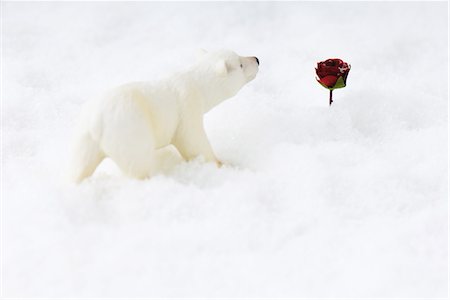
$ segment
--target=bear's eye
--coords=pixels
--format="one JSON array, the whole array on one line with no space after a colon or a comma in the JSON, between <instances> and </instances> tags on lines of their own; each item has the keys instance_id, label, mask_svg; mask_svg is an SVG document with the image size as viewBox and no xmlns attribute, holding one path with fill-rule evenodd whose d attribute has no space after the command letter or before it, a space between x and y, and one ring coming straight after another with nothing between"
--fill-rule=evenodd
<instances>
[{"instance_id":1,"label":"bear's eye","mask_svg":"<svg viewBox=\"0 0 450 300\"><path fill-rule=\"evenodd\" d=\"M243 68L243 66L244 65L240 64L240 68Z\"/></svg>"}]
</instances>

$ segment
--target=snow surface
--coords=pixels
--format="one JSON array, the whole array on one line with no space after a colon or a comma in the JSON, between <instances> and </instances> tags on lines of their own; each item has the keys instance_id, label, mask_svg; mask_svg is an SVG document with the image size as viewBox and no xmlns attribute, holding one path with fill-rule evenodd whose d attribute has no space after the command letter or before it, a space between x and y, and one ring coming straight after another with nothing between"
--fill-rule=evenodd
<instances>
[{"instance_id":1,"label":"snow surface","mask_svg":"<svg viewBox=\"0 0 450 300\"><path fill-rule=\"evenodd\" d=\"M371 2L159 3L143 2L23 3L7 2L3 4L3 91L3 296L14 297L447 297L448 209L448 57L447 2ZM200 160L184 163L171 148L161 151L160 175L141 182L123 177L111 161L106 161L92 178L78 186L65 184L64 177L72 130L82 103L112 87L129 81L159 78L190 65L198 48L211 49L230 48L243 55L257 55L261 62L259 76L234 97L206 115L206 130L218 157L227 164L221 170ZM352 64L347 88L335 91L333 107L328 107L328 92L315 81L315 62L336 56Z\"/></svg>"}]
</instances>

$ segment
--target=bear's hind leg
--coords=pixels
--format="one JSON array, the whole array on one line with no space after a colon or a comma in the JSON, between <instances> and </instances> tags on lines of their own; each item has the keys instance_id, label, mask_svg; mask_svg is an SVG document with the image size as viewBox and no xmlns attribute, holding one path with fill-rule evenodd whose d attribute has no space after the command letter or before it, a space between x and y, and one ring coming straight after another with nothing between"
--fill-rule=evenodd
<instances>
[{"instance_id":1,"label":"bear's hind leg","mask_svg":"<svg viewBox=\"0 0 450 300\"><path fill-rule=\"evenodd\" d=\"M139 151L131 152L127 149L126 153L122 153L118 155L111 155L112 160L116 163L123 173L129 177L138 179L142 179L149 178L152 174L155 165L154 154L154 150L144 151Z\"/></svg>"},{"instance_id":2,"label":"bear's hind leg","mask_svg":"<svg viewBox=\"0 0 450 300\"><path fill-rule=\"evenodd\" d=\"M88 134L84 134L79 137L76 142L70 168L70 180L77 183L90 176L95 170L100 163L105 157L99 148L98 143L93 140Z\"/></svg>"},{"instance_id":3,"label":"bear's hind leg","mask_svg":"<svg viewBox=\"0 0 450 300\"><path fill-rule=\"evenodd\" d=\"M143 104L135 98L116 107L116 109L120 111L115 113L113 118L109 119L103 133L101 146L105 154L114 161L125 175L133 178L142 179L150 177L155 167L155 151L154 132L152 124L149 117L146 112L147 110Z\"/></svg>"}]
</instances>

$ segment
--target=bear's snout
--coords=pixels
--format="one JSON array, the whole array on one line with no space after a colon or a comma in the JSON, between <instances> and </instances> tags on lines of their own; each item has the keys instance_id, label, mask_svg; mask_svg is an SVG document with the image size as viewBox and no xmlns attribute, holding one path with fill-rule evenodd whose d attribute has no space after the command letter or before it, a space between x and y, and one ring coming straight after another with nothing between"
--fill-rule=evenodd
<instances>
[{"instance_id":1,"label":"bear's snout","mask_svg":"<svg viewBox=\"0 0 450 300\"><path fill-rule=\"evenodd\" d=\"M258 65L260 65L259 60L257 57L254 57L254 58L256 61Z\"/></svg>"}]
</instances>

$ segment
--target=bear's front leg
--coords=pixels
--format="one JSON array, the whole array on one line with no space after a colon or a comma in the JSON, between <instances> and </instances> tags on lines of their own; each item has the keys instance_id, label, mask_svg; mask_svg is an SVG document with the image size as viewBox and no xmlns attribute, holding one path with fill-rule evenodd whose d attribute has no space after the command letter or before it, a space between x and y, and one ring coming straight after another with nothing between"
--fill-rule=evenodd
<instances>
[{"instance_id":1,"label":"bear's front leg","mask_svg":"<svg viewBox=\"0 0 450 300\"><path fill-rule=\"evenodd\" d=\"M173 140L172 143L178 150L183 158L187 160L191 160L199 156L203 156L207 162L215 162L219 168L222 166L222 162L219 161L214 154L214 153L204 130L202 117L193 120L189 120L189 122L183 120L178 128Z\"/></svg>"}]
</instances>

